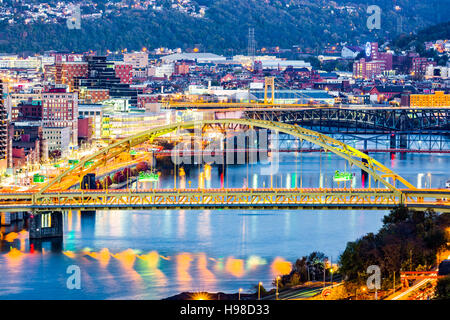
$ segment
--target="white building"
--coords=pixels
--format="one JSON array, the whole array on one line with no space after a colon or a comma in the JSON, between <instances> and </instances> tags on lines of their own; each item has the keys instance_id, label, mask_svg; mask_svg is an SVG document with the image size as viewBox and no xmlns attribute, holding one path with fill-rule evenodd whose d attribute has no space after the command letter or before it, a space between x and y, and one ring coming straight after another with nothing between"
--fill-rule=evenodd
<instances>
[{"instance_id":1,"label":"white building","mask_svg":"<svg viewBox=\"0 0 450 320\"><path fill-rule=\"evenodd\" d=\"M355 59L362 50L363 52L363 49L359 47L353 46L344 46L341 52L341 57L345 59Z\"/></svg>"},{"instance_id":2,"label":"white building","mask_svg":"<svg viewBox=\"0 0 450 320\"><path fill-rule=\"evenodd\" d=\"M426 72L425 77L428 78L435 78L448 79L450 76L450 67L428 65L426 69Z\"/></svg>"},{"instance_id":3,"label":"white building","mask_svg":"<svg viewBox=\"0 0 450 320\"><path fill-rule=\"evenodd\" d=\"M104 106L101 104L80 104L78 107L78 112L80 117L90 118L92 119L93 133L93 139L101 139L102 135L102 128L103 112Z\"/></svg>"},{"instance_id":4,"label":"white building","mask_svg":"<svg viewBox=\"0 0 450 320\"><path fill-rule=\"evenodd\" d=\"M263 70L264 69L278 69L283 70L290 66L294 68L306 68L309 70L313 69L312 68L311 64L302 60L262 60L261 62Z\"/></svg>"},{"instance_id":5,"label":"white building","mask_svg":"<svg viewBox=\"0 0 450 320\"><path fill-rule=\"evenodd\" d=\"M56 150L60 150L62 154L68 151L70 147L71 141L71 127L43 127L43 138L47 140L48 144L48 148L49 152Z\"/></svg>"},{"instance_id":6,"label":"white building","mask_svg":"<svg viewBox=\"0 0 450 320\"><path fill-rule=\"evenodd\" d=\"M168 77L168 78L171 77L174 72L174 64L172 63L165 63L167 64L163 64L160 66L155 67L154 74L154 76L159 78Z\"/></svg>"},{"instance_id":7,"label":"white building","mask_svg":"<svg viewBox=\"0 0 450 320\"><path fill-rule=\"evenodd\" d=\"M177 61L186 60L190 60L195 61L198 63L221 63L226 61L226 57L223 56L210 53L175 53L177 54L173 54L162 57L161 60L165 63L172 63Z\"/></svg>"}]
</instances>

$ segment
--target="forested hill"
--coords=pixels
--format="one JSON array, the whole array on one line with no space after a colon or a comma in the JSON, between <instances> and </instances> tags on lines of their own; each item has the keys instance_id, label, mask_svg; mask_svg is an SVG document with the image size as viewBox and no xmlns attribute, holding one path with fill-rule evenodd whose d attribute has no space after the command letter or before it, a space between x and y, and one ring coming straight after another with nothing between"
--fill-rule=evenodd
<instances>
[{"instance_id":1,"label":"forested hill","mask_svg":"<svg viewBox=\"0 0 450 320\"><path fill-rule=\"evenodd\" d=\"M248 27L254 27L257 47L279 46L284 49L298 44L302 51L320 49L329 44L346 41L352 44L363 43L368 40L396 39L400 31L411 33L448 18L441 14L450 11L450 0L363 0L357 1L337 0L333 1L321 0L192 0L196 6L206 6L205 15L201 17L195 17L170 7L171 0L161 0L169 3L161 10L147 9L123 8L105 13L98 19L82 20L81 30L69 30L64 21L53 23L38 22L9 24L6 20L0 21L0 52L41 52L48 50L84 51L89 49L103 51L127 48L129 50L160 47L177 48L192 48L200 44L200 49L222 53L244 53L247 46ZM367 16L366 7L373 4L379 5L382 10L381 30L369 31L366 26ZM97 0L100 6L104 6L106 0Z\"/></svg>"},{"instance_id":2,"label":"forested hill","mask_svg":"<svg viewBox=\"0 0 450 320\"><path fill-rule=\"evenodd\" d=\"M450 39L450 22L446 22L431 26L419 31L414 34L403 34L396 38L394 42L394 46L399 49L408 49L412 46L418 44L416 43L422 44L427 41L441 40Z\"/></svg>"}]
</instances>

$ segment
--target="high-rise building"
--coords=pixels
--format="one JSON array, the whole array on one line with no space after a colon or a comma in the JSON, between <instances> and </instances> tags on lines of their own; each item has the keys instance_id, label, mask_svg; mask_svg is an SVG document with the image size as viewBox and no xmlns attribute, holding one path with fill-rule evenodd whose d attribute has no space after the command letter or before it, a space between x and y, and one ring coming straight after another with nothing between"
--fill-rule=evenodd
<instances>
[{"instance_id":1,"label":"high-rise building","mask_svg":"<svg viewBox=\"0 0 450 320\"><path fill-rule=\"evenodd\" d=\"M143 91L139 89L130 88L130 84L126 83L121 83L121 78L116 75L114 63L106 60L106 57L102 56L87 56L85 58L88 64L88 73L86 77L76 78L74 87L78 92L83 87L87 89L108 89L109 98L123 98L128 99L131 105L137 105L137 95Z\"/></svg>"},{"instance_id":2,"label":"high-rise building","mask_svg":"<svg viewBox=\"0 0 450 320\"><path fill-rule=\"evenodd\" d=\"M6 168L6 161L8 150L8 133L7 112L4 104L4 100L3 83L1 79L0 81L0 163L4 162L4 166L2 163L1 167L1 169Z\"/></svg>"}]
</instances>

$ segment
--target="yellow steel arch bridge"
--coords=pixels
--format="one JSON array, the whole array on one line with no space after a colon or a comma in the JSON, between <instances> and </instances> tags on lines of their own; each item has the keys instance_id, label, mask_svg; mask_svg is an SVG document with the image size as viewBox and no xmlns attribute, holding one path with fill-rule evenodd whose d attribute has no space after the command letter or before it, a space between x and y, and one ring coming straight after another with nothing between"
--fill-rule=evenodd
<instances>
[{"instance_id":1,"label":"yellow steel arch bridge","mask_svg":"<svg viewBox=\"0 0 450 320\"><path fill-rule=\"evenodd\" d=\"M67 170L36 191L5 193L0 193L0 210L18 211L28 209L36 210L71 209L89 210L100 209L139 209L190 208L194 209L207 208L287 208L306 209L310 208L337 209L347 208L386 209L402 204L421 210L433 208L443 211L450 211L450 190L443 189L431 190L421 190L416 188L402 177L376 160L352 147L323 134L294 125L268 121L244 119L221 119L184 122L155 127L113 143L101 150L80 160L78 164ZM100 167L106 166L108 161L138 145L181 129L205 128L209 126L217 126L221 128L256 127L289 134L301 140L306 140L346 160L352 165L360 168L369 174L369 188L352 189L320 188L303 188L285 189L281 188L247 189L156 189L135 191L127 190L69 190L70 187L80 182L82 177ZM371 188L371 180L381 183L386 188ZM93 165L88 167L84 165L89 162Z\"/></svg>"}]
</instances>

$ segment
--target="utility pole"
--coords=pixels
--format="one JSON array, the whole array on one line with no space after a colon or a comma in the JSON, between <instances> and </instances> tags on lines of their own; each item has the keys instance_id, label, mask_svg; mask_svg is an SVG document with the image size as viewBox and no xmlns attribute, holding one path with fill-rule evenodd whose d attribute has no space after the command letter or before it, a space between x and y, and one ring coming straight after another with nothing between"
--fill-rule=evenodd
<instances>
[{"instance_id":1,"label":"utility pole","mask_svg":"<svg viewBox=\"0 0 450 320\"><path fill-rule=\"evenodd\" d=\"M395 272L394 270L393 281L393 290L395 294Z\"/></svg>"}]
</instances>

